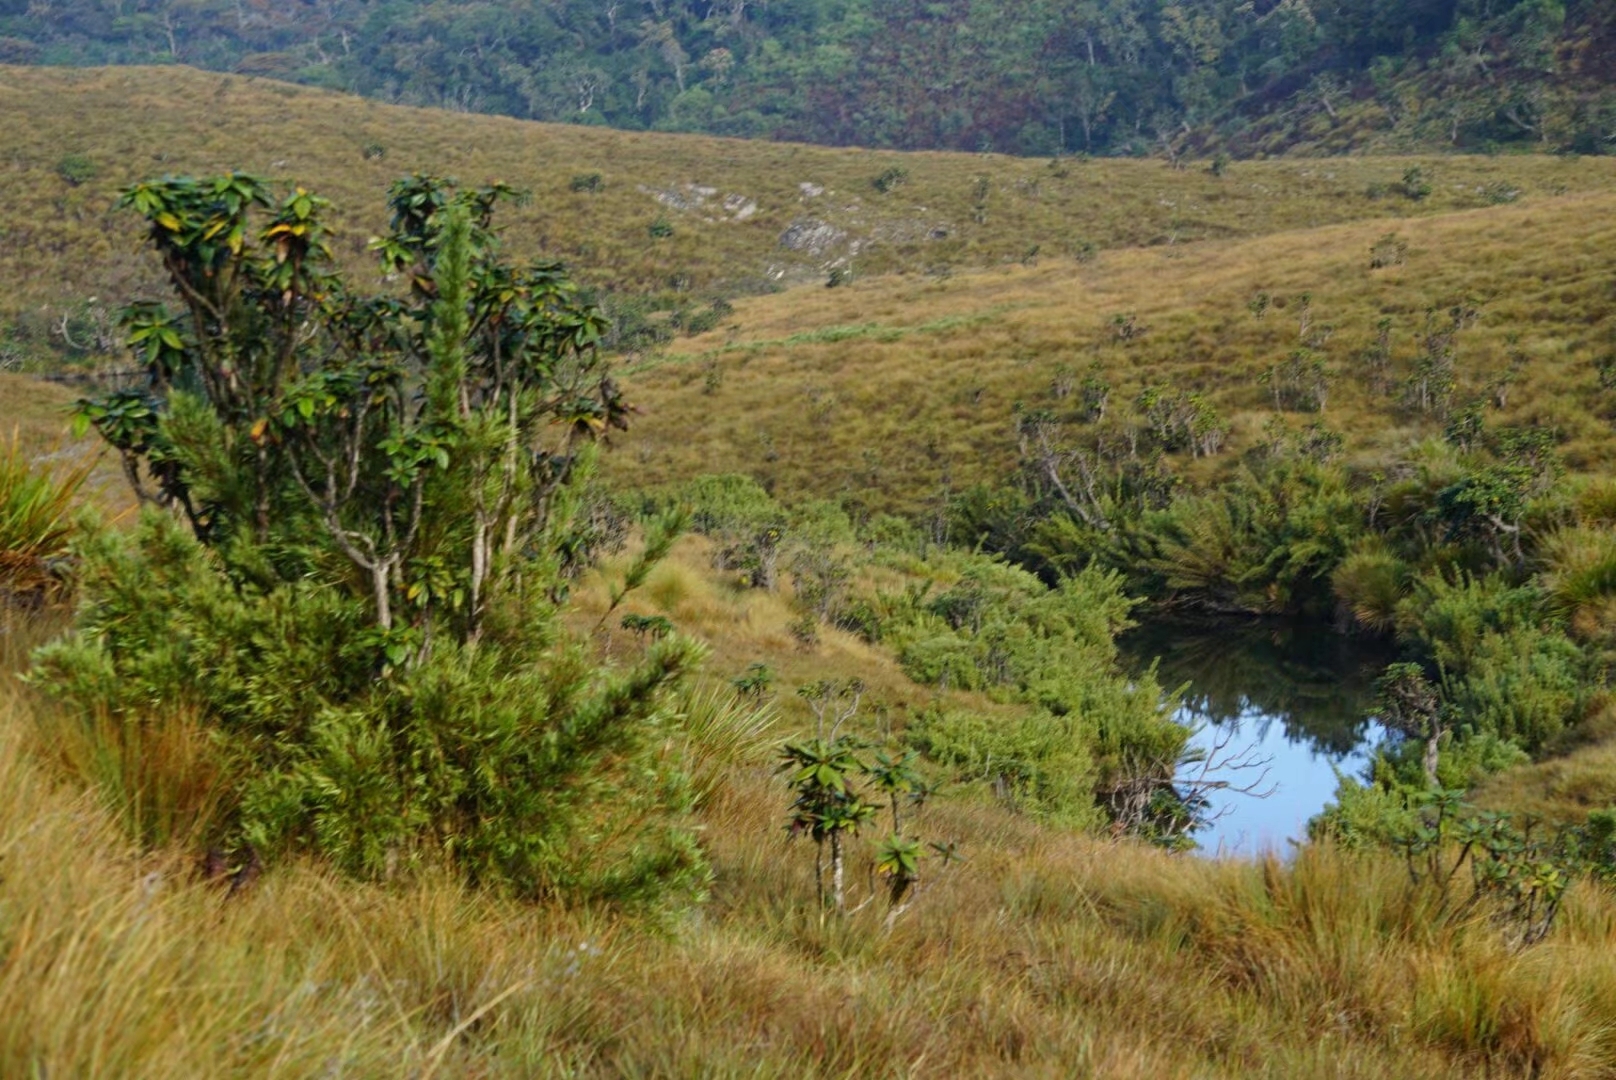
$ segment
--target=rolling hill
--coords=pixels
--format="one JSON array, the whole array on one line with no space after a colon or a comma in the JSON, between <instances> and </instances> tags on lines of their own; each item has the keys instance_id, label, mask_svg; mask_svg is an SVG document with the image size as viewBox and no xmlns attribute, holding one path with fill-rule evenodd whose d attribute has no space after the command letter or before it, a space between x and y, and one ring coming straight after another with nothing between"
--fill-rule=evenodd
<instances>
[{"instance_id":1,"label":"rolling hill","mask_svg":"<svg viewBox=\"0 0 1616 1080\"><path fill-rule=\"evenodd\" d=\"M950 757L922 741L941 794L907 810L923 838L962 843L968 862L931 855L904 919L866 844L849 864L855 908L840 918L815 897L813 851L781 828L792 811L777 740L807 728L815 684L857 678L859 734L878 740L957 730L962 745L1031 721L1021 757L1066 770L1107 700L1063 696L1057 679L1125 680L1110 653L1053 653L1036 685L1010 681L1006 641L1030 653L1092 614L1107 648L1130 603L1111 591L1110 613L1039 606L1059 593L983 554L941 547L911 528L891 545L852 520L886 510L924 519L967 485L1000 481L1017 460L1016 418L1039 412L1083 434L1101 397L1112 439L1145 422L1146 391L1197 395L1226 428L1221 453L1169 455L1180 476L1214 482L1283 429L1321 423L1342 436L1352 483L1403 459L1480 397L1500 426L1551 431L1569 468L1594 475L1616 463L1616 159L1530 157L1356 158L1195 164L874 152L616 132L393 107L261 80L178 69L58 70L2 67L0 348L21 368L121 362L91 340L117 302L156 289L134 218L111 209L117 187L153 173L251 169L304 184L337 200L342 262L361 266L390 179L417 169L511 182L533 193L509 218L512 249L570 262L619 315L708 328L634 343L615 362L642 414L603 463L618 494L730 471L756 476L786 507L753 497L731 526L684 538L631 589L641 538L571 579L560 653L606 678L654 648L654 620L705 643L702 676L657 716L656 755L691 766L691 827L710 866L699 897L653 921L580 900L517 901L390 850L376 881L354 881L311 854L198 872L199 840L224 788L207 729L182 692L207 660L173 665L182 693L148 692L138 714L72 710L16 679L59 617L0 607L0 1067L5 1075L747 1076L1582 1077L1616 1070L1616 908L1606 879L1573 883L1553 937L1527 948L1501 902L1481 902L1430 878L1400 853L1342 839L1251 860L1195 860L1042 816L1001 755ZM1601 684L1571 720L1581 753L1501 774L1491 803L1578 814L1610 805L1612 705ZM0 408L38 464L55 463L70 389L0 373ZM1587 547L1593 615L1615 614L1616 494L1564 530ZM730 547L767 540L784 511L821 516L777 584L759 588ZM1423 358L1451 348L1456 380L1448 418L1406 400ZM811 611L812 557L851 594L840 622ZM972 625L1010 580L1031 599L1021 621ZM1280 401L1278 384L1298 356L1318 378L1308 410ZM296 623L261 622L248 647L219 654L270 652ZM340 597L347 585L296 564L310 595ZM140 831L142 815L186 826L159 843ZM142 602L171 594L131 574ZM1536 617L1514 639L1539 642Z\"/></svg>"},{"instance_id":2,"label":"rolling hill","mask_svg":"<svg viewBox=\"0 0 1616 1080\"><path fill-rule=\"evenodd\" d=\"M1346 435L1350 457L1368 470L1385 464L1420 438L1442 432L1442 420L1413 415L1398 403L1398 386L1370 393L1368 356L1387 319L1390 377L1397 383L1413 370L1430 311L1443 320L1455 305L1476 313L1456 336L1457 401L1483 394L1519 355L1519 370L1499 423L1555 429L1573 470L1603 470L1616 461L1615 402L1598 369L1616 350L1611 251L1616 251L1616 167L1590 160L1552 163L1581 194L1524 196L1513 205L1404 220L1373 219L1244 239L1108 251L1086 264L1061 259L947 276L896 275L832 290L807 288L737 302L731 323L632 368L632 387L651 411L611 463L617 477L655 483L702 471L743 471L777 487L781 497L843 496L871 509L916 512L942 489L1001 479L1015 461L1014 408L1047 409L1069 419L1081 410L1073 388L1092 368L1109 384L1112 414L1127 417L1147 385L1203 393L1231 427L1223 454L1181 464L1194 475L1211 476L1258 443L1276 411L1267 374L1297 351L1304 333L1324 359L1330 390L1323 410L1288 414L1293 425L1317 420ZM1377 244L1398 255L1395 265L1372 267ZM1240 165L1226 178L1240 184L1250 166ZM1439 164L1444 175L1471 162Z\"/></svg>"},{"instance_id":3,"label":"rolling hill","mask_svg":"<svg viewBox=\"0 0 1616 1080\"><path fill-rule=\"evenodd\" d=\"M112 207L119 187L155 175L244 169L308 187L336 203L340 260L366 266L365 240L383 226L385 187L396 177L423 170L477 184L499 178L531 193L527 203L508 214L508 238L514 253L564 260L586 282L618 296L654 296L663 310L826 279L832 269L867 277L1040 262L1072 265L1104 251L1252 237L1371 218L1424 217L1511 199L1607 191L1612 179L1607 163L1534 157L1240 161L1217 176L1205 162L1177 170L1152 161L869 151L607 130L402 107L259 79L178 68L65 69L0 66L0 102L8 123L0 157L0 190L9 212L0 224L0 271L12 285L0 299L0 338L16 361L62 355L93 361L117 304L156 285L153 266L140 253L137 221ZM1410 167L1429 177L1430 193L1416 200L1403 193Z\"/></svg>"}]
</instances>

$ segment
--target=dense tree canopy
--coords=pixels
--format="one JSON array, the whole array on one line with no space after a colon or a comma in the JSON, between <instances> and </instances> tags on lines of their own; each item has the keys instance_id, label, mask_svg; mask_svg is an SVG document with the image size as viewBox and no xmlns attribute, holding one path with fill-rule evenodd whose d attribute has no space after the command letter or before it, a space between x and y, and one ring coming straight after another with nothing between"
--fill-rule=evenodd
<instances>
[{"instance_id":1,"label":"dense tree canopy","mask_svg":"<svg viewBox=\"0 0 1616 1080\"><path fill-rule=\"evenodd\" d=\"M1196 130L1237 134L1253 117L1277 110L1334 117L1342 99L1380 99L1391 123L1412 112L1446 112L1421 133L1430 140L1466 144L1551 141L1544 118L1554 114L1553 141L1588 152L1609 148L1616 133L1616 96L1607 91L1616 21L1600 0L1068 0L968 0L950 5L918 0L609 0L366 2L362 0L236 0L66 0L46 5L0 0L0 62L75 64L175 62L297 80L402 102L551 120L903 148L989 149L1035 155L1066 151L1141 152Z\"/></svg>"}]
</instances>

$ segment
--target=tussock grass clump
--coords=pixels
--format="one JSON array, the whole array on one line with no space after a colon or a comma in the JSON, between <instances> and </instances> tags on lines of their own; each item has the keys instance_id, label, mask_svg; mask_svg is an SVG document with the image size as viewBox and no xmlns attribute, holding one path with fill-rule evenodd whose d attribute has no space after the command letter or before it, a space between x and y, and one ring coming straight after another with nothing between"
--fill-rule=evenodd
<instances>
[{"instance_id":1,"label":"tussock grass clump","mask_svg":"<svg viewBox=\"0 0 1616 1080\"><path fill-rule=\"evenodd\" d=\"M1555 614L1565 618L1572 632L1584 640L1606 639L1616 626L1616 536L1604 528L1576 527L1558 530L1543 540L1539 554L1547 568L1544 583L1548 603Z\"/></svg>"},{"instance_id":2,"label":"tussock grass clump","mask_svg":"<svg viewBox=\"0 0 1616 1080\"><path fill-rule=\"evenodd\" d=\"M681 733L684 760L699 802L709 798L731 772L770 763L778 747L779 714L774 701L742 698L731 686L708 682L687 690L676 704L679 715L677 730Z\"/></svg>"},{"instance_id":3,"label":"tussock grass clump","mask_svg":"<svg viewBox=\"0 0 1616 1080\"><path fill-rule=\"evenodd\" d=\"M1397 608L1408 592L1411 582L1411 569L1383 545L1373 538L1359 544L1357 548L1346 556L1331 574L1331 587L1337 601L1357 625L1375 633L1387 633L1395 628Z\"/></svg>"},{"instance_id":4,"label":"tussock grass clump","mask_svg":"<svg viewBox=\"0 0 1616 1080\"><path fill-rule=\"evenodd\" d=\"M61 560L66 556L74 530L73 517L80 491L95 465L94 459L81 459L57 473L39 468L26 452L16 429L7 440L0 440L0 605L16 601L39 604L64 588Z\"/></svg>"}]
</instances>

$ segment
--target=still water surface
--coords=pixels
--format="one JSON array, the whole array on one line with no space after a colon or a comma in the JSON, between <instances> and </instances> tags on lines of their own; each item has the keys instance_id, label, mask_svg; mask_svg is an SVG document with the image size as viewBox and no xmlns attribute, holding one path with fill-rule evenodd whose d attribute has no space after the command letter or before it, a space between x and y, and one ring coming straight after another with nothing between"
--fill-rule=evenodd
<instances>
[{"instance_id":1,"label":"still water surface","mask_svg":"<svg viewBox=\"0 0 1616 1080\"><path fill-rule=\"evenodd\" d=\"M1263 789L1273 789L1266 799L1221 792L1213 795L1214 824L1195 835L1205 855L1253 855L1268 849L1285 855L1292 840L1305 838L1307 821L1334 798L1337 770L1354 775L1362 772L1383 732L1368 716L1375 678L1396 656L1382 644L1344 637L1315 625L1281 622L1202 626L1158 622L1142 625L1119 640L1125 665L1140 671L1156 661L1158 681L1168 692L1184 686L1178 720L1198 730L1194 743L1205 748L1224 743L1222 754L1239 753L1244 760L1267 760ZM1258 779L1259 770L1227 772L1230 782L1243 785Z\"/></svg>"}]
</instances>

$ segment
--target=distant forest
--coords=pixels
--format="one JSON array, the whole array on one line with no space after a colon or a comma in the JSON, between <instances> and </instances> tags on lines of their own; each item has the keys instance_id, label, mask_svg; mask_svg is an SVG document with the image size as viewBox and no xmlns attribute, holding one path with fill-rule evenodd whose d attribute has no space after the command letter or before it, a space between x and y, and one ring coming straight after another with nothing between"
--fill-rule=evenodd
<instances>
[{"instance_id":1,"label":"distant forest","mask_svg":"<svg viewBox=\"0 0 1616 1080\"><path fill-rule=\"evenodd\" d=\"M0 63L68 65L179 63L340 89L388 101L556 121L877 147L1007 152L1136 154L1213 148L1241 155L1310 146L1321 149L1532 146L1589 153L1616 152L1616 10L1610 0L592 0L0 0Z\"/></svg>"}]
</instances>

